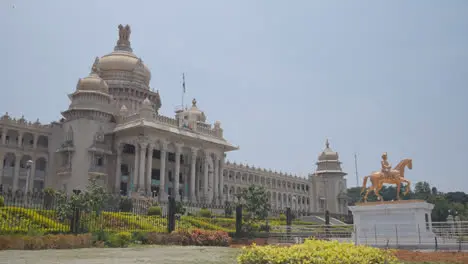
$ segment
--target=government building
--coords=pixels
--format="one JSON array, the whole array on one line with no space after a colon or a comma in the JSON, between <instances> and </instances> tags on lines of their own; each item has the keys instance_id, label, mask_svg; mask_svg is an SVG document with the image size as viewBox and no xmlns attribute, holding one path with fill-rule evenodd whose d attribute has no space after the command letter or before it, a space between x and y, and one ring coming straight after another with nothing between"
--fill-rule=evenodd
<instances>
[{"instance_id":1,"label":"government building","mask_svg":"<svg viewBox=\"0 0 468 264\"><path fill-rule=\"evenodd\" d=\"M59 121L48 124L27 121L24 117L17 119L7 113L0 117L0 155L2 162L0 166L0 182L4 192L35 192L48 187L69 192L85 188L91 177L112 192L127 195L143 194L155 196L159 201L166 201L169 195L188 202L223 205L227 201L233 201L240 192L252 184L264 186L267 190L272 208L280 210L288 207L310 213L329 211L335 214L347 214L346 180L337 153L331 149L328 142L318 158L315 171L304 178L289 174L228 161L226 157L228 153L239 149L224 138L221 124L218 120L212 124L207 123L205 114L194 99L190 108L178 108L173 117L159 114L162 101L158 91L150 89L151 72L141 59L133 53L130 41L131 27L119 25L118 38L114 51L104 56L95 58L89 76L79 79L75 89L69 96L70 106L61 113L63 118Z\"/></svg>"}]
</instances>

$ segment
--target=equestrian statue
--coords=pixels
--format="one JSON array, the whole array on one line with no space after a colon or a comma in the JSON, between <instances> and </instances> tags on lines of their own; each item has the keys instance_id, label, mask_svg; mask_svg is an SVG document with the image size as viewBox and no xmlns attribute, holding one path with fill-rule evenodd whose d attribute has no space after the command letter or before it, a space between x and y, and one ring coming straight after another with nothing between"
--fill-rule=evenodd
<instances>
[{"instance_id":1,"label":"equestrian statue","mask_svg":"<svg viewBox=\"0 0 468 264\"><path fill-rule=\"evenodd\" d=\"M400 195L401 183L405 183L406 185L404 196L405 195L409 194L411 182L405 178L405 167L412 170L412 159L404 159L394 167L396 168L391 169L391 165L388 160L386 151L382 156L381 167L381 171L376 171L367 176L364 177L363 181L363 185L361 190L361 194L366 191L362 201L367 202L368 195L372 191L376 194L379 201L383 201L383 197L379 194L384 184L396 184L397 188L396 196L397 200L400 200ZM368 188L366 188L367 182L369 178L372 185Z\"/></svg>"}]
</instances>

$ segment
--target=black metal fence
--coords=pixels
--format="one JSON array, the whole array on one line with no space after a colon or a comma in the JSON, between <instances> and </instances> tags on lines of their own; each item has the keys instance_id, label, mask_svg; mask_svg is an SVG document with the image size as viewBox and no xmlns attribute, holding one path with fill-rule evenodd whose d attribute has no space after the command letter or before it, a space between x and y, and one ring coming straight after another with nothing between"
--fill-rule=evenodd
<instances>
[{"instance_id":1,"label":"black metal fence","mask_svg":"<svg viewBox=\"0 0 468 264\"><path fill-rule=\"evenodd\" d=\"M207 230L223 231L227 232L232 236L244 236L248 233L269 233L272 226L287 226L308 224L294 219L303 213L289 209L270 211L271 217L263 222L251 226L246 230L245 224L246 219L241 206L227 203L223 205L192 203L177 201L170 197L167 202L158 202L153 198L149 197L133 198L117 195L108 197L103 207L91 211L80 204L72 203L73 196L66 196L60 197L52 193L42 192L23 194L22 193L0 193L3 198L3 207L0 203L0 234L19 233L23 234L68 233L80 233L102 231L123 232L121 231L133 232L142 231L163 233L175 231L190 230L197 228ZM330 219L324 216L327 220L328 225Z\"/></svg>"}]
</instances>

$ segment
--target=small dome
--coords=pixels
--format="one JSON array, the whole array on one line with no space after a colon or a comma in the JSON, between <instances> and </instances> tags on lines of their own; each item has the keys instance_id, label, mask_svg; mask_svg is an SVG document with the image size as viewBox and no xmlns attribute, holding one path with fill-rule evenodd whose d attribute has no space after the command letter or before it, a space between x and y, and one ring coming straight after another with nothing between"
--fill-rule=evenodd
<instances>
[{"instance_id":1,"label":"small dome","mask_svg":"<svg viewBox=\"0 0 468 264\"><path fill-rule=\"evenodd\" d=\"M109 93L108 92L109 89L107 84L104 80L99 77L98 73L99 69L97 66L98 57L92 67L92 70L89 76L84 78L79 79L76 90L79 91L97 91L105 93Z\"/></svg>"},{"instance_id":2,"label":"small dome","mask_svg":"<svg viewBox=\"0 0 468 264\"><path fill-rule=\"evenodd\" d=\"M188 111L189 115L191 116L195 116L197 121L205 122L206 121L206 117L203 111L202 111L198 108L196 104L197 102L195 98L192 101L192 106Z\"/></svg>"},{"instance_id":3,"label":"small dome","mask_svg":"<svg viewBox=\"0 0 468 264\"><path fill-rule=\"evenodd\" d=\"M320 161L324 161L328 160L329 161L334 160L338 160L339 158L338 153L332 150L330 147L328 139L326 141L326 147L319 156L318 159Z\"/></svg>"}]
</instances>

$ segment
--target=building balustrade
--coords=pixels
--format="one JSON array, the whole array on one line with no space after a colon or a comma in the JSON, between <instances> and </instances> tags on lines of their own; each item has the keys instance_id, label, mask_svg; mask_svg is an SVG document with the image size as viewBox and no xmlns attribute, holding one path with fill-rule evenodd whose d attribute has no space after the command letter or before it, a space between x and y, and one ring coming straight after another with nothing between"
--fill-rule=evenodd
<instances>
[{"instance_id":1,"label":"building balustrade","mask_svg":"<svg viewBox=\"0 0 468 264\"><path fill-rule=\"evenodd\" d=\"M70 165L66 165L66 166L59 167L57 170L57 174L61 175L64 174L70 174L72 169Z\"/></svg>"},{"instance_id":2,"label":"building balustrade","mask_svg":"<svg viewBox=\"0 0 468 264\"><path fill-rule=\"evenodd\" d=\"M89 168L88 172L92 173L107 174L107 167L101 166L93 166Z\"/></svg>"}]
</instances>

